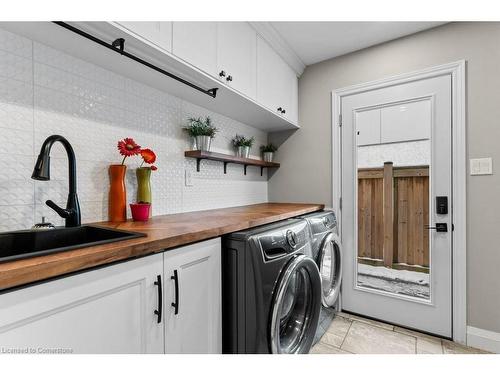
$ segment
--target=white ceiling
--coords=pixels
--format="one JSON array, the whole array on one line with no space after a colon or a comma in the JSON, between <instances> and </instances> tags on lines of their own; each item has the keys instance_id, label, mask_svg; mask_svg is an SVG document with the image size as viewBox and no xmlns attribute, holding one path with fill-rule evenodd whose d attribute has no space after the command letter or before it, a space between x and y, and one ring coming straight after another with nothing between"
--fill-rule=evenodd
<instances>
[{"instance_id":1,"label":"white ceiling","mask_svg":"<svg viewBox=\"0 0 500 375\"><path fill-rule=\"evenodd\" d=\"M440 25L446 22L270 22L271 25L306 66L331 58L378 44Z\"/></svg>"}]
</instances>

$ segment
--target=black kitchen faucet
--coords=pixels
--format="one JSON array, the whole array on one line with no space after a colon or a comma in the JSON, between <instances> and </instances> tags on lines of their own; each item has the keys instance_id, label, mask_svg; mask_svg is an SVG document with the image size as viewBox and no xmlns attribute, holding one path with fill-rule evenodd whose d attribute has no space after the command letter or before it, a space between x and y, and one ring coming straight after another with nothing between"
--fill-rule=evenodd
<instances>
[{"instance_id":1,"label":"black kitchen faucet","mask_svg":"<svg viewBox=\"0 0 500 375\"><path fill-rule=\"evenodd\" d=\"M72 147L66 138L59 135L52 135L47 138L41 147L40 153L37 159L31 178L36 180L45 181L50 180L50 158L49 154L53 144L58 141L62 143L67 153L69 169L69 191L67 203L65 209L60 207L51 200L47 200L46 204L55 211L63 218L65 219L65 227L76 227L81 225L81 216L79 203L77 193L76 170L76 158Z\"/></svg>"}]
</instances>

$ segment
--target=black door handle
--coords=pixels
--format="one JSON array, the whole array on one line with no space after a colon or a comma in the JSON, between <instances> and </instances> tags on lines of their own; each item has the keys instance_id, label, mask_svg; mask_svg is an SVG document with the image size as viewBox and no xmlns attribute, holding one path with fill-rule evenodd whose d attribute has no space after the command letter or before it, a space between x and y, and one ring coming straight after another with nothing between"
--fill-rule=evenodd
<instances>
[{"instance_id":1,"label":"black door handle","mask_svg":"<svg viewBox=\"0 0 500 375\"><path fill-rule=\"evenodd\" d=\"M173 302L172 301L171 306L175 308L174 315L177 315L179 310L179 287L178 274L177 270L174 270L174 274L175 275L171 276L171 280L174 280L175 284L175 302Z\"/></svg>"},{"instance_id":2,"label":"black door handle","mask_svg":"<svg viewBox=\"0 0 500 375\"><path fill-rule=\"evenodd\" d=\"M157 323L161 323L162 317L162 305L163 307L162 298L162 288L161 275L157 275L157 281L154 282L154 285L158 286L158 309L156 310L154 310L154 314L158 316L157 321Z\"/></svg>"},{"instance_id":3,"label":"black door handle","mask_svg":"<svg viewBox=\"0 0 500 375\"><path fill-rule=\"evenodd\" d=\"M436 230L436 232L448 232L448 230L447 223L436 223L434 227L428 226L426 226L426 229L429 229Z\"/></svg>"}]
</instances>

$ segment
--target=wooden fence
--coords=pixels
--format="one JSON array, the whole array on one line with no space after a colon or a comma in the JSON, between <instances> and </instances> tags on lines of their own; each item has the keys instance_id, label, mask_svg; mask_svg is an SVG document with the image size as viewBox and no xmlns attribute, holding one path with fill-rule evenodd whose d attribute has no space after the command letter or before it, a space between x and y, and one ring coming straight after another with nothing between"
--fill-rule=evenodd
<instances>
[{"instance_id":1,"label":"wooden fence","mask_svg":"<svg viewBox=\"0 0 500 375\"><path fill-rule=\"evenodd\" d=\"M429 223L429 166L399 167L393 167L392 161L384 164L384 168L358 169L358 257L361 262L368 263L383 264L389 267L411 269L424 267L423 272L429 265L429 233L426 227Z\"/></svg>"}]
</instances>

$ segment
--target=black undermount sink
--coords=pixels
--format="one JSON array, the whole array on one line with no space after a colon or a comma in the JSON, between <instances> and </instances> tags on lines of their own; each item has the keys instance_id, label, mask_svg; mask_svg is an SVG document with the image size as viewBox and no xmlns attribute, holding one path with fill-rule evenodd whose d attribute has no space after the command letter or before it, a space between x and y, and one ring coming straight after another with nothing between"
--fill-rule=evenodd
<instances>
[{"instance_id":1,"label":"black undermount sink","mask_svg":"<svg viewBox=\"0 0 500 375\"><path fill-rule=\"evenodd\" d=\"M32 257L90 246L126 240L146 236L145 234L97 227L84 225L84 226L61 228L40 231L28 230L0 233L0 262L3 262Z\"/></svg>"}]
</instances>

